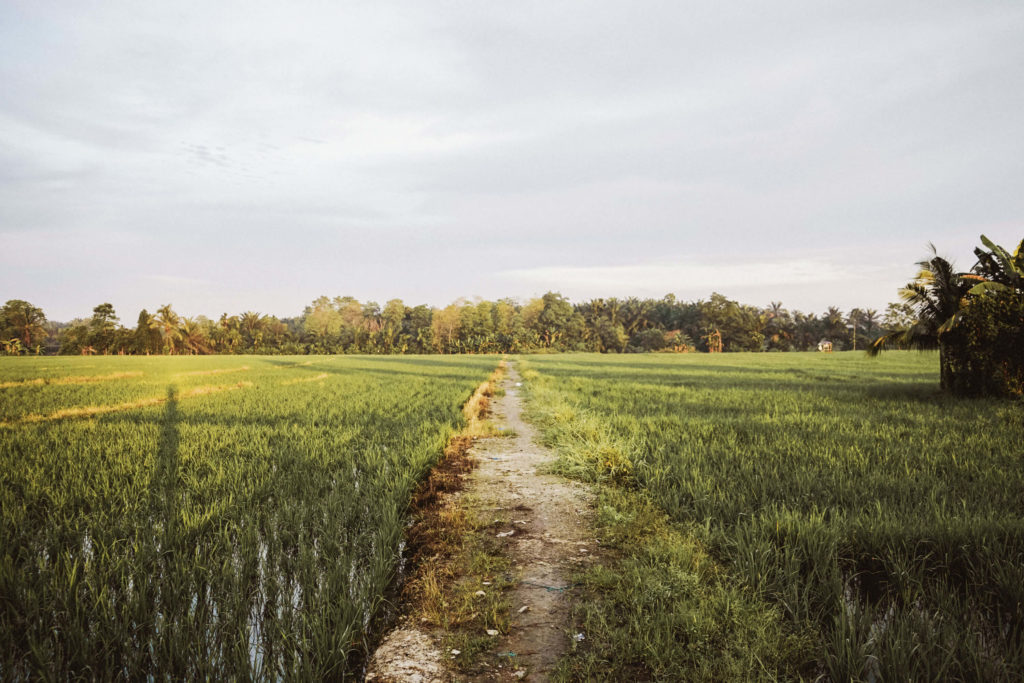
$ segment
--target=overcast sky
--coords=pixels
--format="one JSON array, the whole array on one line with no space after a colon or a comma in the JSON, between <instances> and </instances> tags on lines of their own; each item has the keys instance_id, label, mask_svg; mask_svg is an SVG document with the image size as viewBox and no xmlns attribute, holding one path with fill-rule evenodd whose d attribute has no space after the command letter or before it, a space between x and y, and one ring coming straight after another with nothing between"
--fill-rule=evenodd
<instances>
[{"instance_id":1,"label":"overcast sky","mask_svg":"<svg viewBox=\"0 0 1024 683\"><path fill-rule=\"evenodd\" d=\"M58 2L1 0L0 5L0 300L27 298L57 321L88 315L96 304L109 300L129 325L140 310L170 303L185 316L254 310L289 317L321 294L444 305L460 296L530 298L551 288L577 300L603 295L707 298L713 290L758 306L780 299L788 308L819 312L829 305L885 308L932 243L966 269L980 233L1013 248L1024 233L1024 2L959 2L482 2Z\"/></svg>"}]
</instances>

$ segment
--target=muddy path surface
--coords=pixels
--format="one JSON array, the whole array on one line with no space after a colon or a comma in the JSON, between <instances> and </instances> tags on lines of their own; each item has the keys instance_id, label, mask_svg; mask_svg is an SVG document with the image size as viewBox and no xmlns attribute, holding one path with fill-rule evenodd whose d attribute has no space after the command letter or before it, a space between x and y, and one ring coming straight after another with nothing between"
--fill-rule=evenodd
<instances>
[{"instance_id":1,"label":"muddy path surface","mask_svg":"<svg viewBox=\"0 0 1024 683\"><path fill-rule=\"evenodd\" d=\"M506 540L505 550L512 561L517 581L512 598L513 610L512 623L508 635L498 639L494 650L516 654L508 658L511 671L502 670L509 678L544 681L569 645L569 618L572 575L580 564L592 561L597 549L591 531L591 499L584 486L541 471L555 456L540 444L534 427L523 419L518 375L513 366L505 383L505 394L494 401L494 416L515 433L514 437L482 440L475 449L480 462L472 484L478 500L500 523L493 526L495 535Z\"/></svg>"},{"instance_id":2,"label":"muddy path surface","mask_svg":"<svg viewBox=\"0 0 1024 683\"><path fill-rule=\"evenodd\" d=\"M543 471L555 456L541 444L535 428L523 419L520 377L512 364L501 386L505 393L491 399L492 420L508 435L478 440L471 451L478 463L460 497L473 514L486 522L480 533L492 534L511 563L511 612L508 633L493 635L491 648L470 671L455 672L448 665L449 656L443 645L445 634L424 632L409 623L389 634L376 655L367 680L379 681L545 681L576 635L570 631L570 601L573 595L572 576L580 566L594 561L598 550L591 528L592 498L586 487Z\"/></svg>"}]
</instances>

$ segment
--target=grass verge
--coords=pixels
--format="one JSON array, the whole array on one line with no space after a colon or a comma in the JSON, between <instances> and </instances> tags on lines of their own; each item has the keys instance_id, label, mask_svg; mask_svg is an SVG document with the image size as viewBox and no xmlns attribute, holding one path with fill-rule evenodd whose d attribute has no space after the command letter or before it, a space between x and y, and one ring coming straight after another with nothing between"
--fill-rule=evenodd
<instances>
[{"instance_id":1,"label":"grass verge","mask_svg":"<svg viewBox=\"0 0 1024 683\"><path fill-rule=\"evenodd\" d=\"M705 544L706 530L674 523L634 485L631 456L635 446L612 431L600 417L571 403L557 385L521 361L521 374L527 389L527 414L559 457L551 469L558 474L597 485L595 531L604 552L602 562L573 577L583 594L573 605L573 632L584 633L584 640L574 640L553 678L562 681L593 680L771 680L815 677L815 636L808 631L795 631L785 620L782 611L732 579L720 563L710 556Z\"/></svg>"},{"instance_id":2,"label":"grass verge","mask_svg":"<svg viewBox=\"0 0 1024 683\"><path fill-rule=\"evenodd\" d=\"M493 533L486 532L502 520L489 520L480 514L470 495L464 492L465 480L476 464L469 452L475 439L505 434L490 419L490 401L507 369L503 360L488 380L480 385L463 407L467 426L450 440L440 461L413 497L413 522L407 534L411 570L402 590L405 618L420 628L443 633L442 645L451 665L465 674L474 671L493 641L488 632L507 633L511 606L508 593L514 583L510 577L511 566Z\"/></svg>"},{"instance_id":3,"label":"grass verge","mask_svg":"<svg viewBox=\"0 0 1024 683\"><path fill-rule=\"evenodd\" d=\"M558 681L687 680L768 680L814 678L813 634L794 632L787 627L779 610L755 598L737 584L708 553L698 534L670 522L667 517L639 493L604 484L598 487L595 532L604 551L602 562L574 576L582 594L573 604L573 632L585 634L584 640L571 640L571 647L552 679Z\"/></svg>"},{"instance_id":4,"label":"grass verge","mask_svg":"<svg viewBox=\"0 0 1024 683\"><path fill-rule=\"evenodd\" d=\"M604 574L589 578L596 593L579 617L597 631L576 654L577 666L589 656L632 663L658 678L819 678L838 681L919 680L1020 680L1024 667L1024 582L1020 453L1020 403L953 399L936 392L935 356L896 353L879 363L855 354L815 355L725 354L721 357L615 358L582 355L529 359L527 412L559 457L557 472L600 485L663 513L678 536L645 540L647 525L640 525L638 538L625 540ZM673 549L694 544L713 559L722 572L696 575L702 601L727 588L756 615L768 610L782 617L782 627L754 640L783 655L777 672L758 653L756 665L736 671L730 651L712 647L704 669L671 671L664 664L665 649L690 648L693 636L675 622L680 612L715 629L714 616L687 606L685 584L670 581L680 564ZM600 516L602 525L633 517L633 505L618 502ZM723 622L730 642L746 642L744 620ZM808 643L804 654L785 664L791 636ZM644 589L672 585L662 598L644 605ZM570 676L586 678L596 669L568 668ZM676 623L675 640L658 634L671 632L665 624ZM629 614L643 615L644 622L631 627Z\"/></svg>"}]
</instances>

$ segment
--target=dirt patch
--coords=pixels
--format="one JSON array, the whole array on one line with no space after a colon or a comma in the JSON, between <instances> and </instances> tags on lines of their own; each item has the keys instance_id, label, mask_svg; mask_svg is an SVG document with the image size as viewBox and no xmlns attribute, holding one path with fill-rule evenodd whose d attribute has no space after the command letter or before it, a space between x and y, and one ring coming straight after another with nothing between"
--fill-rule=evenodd
<instances>
[{"instance_id":1,"label":"dirt patch","mask_svg":"<svg viewBox=\"0 0 1024 683\"><path fill-rule=\"evenodd\" d=\"M382 683L416 682L431 683L451 680L439 647L440 638L422 626L438 623L437 619L445 612L444 586L455 580L458 573L455 563L467 526L465 511L455 502L455 494L464 488L465 477L475 464L468 454L473 439L465 435L456 435L449 443L441 460L413 496L412 524L407 532L406 554L410 575L401 588L400 596L403 610L398 627L389 632L370 660L366 680Z\"/></svg>"},{"instance_id":2,"label":"dirt patch","mask_svg":"<svg viewBox=\"0 0 1024 683\"><path fill-rule=\"evenodd\" d=\"M458 502L458 494L464 488L467 475L477 462L468 455L477 433L484 433L490 397L495 383L504 372L503 362L489 380L478 387L462 408L467 423L464 429L449 440L439 461L413 495L411 503L411 524L406 534L407 544L405 555L409 576L402 586L400 594L402 609L398 626L388 633L369 661L366 680L388 683L394 681L446 681L450 679L439 649L436 626L450 626L446 590L461 572L459 561L469 529L465 510ZM436 627L428 633L428 626Z\"/></svg>"},{"instance_id":3,"label":"dirt patch","mask_svg":"<svg viewBox=\"0 0 1024 683\"><path fill-rule=\"evenodd\" d=\"M449 496L463 489L466 475L473 469L475 462L468 454L473 439L461 434L450 441L440 462L431 472L428 478L416 491L412 505L414 522L407 533L407 556L412 566L416 567L416 573L406 585L406 597L412 597L419 575L434 573L435 567L424 565L425 561L439 556L449 551L451 542L458 539L452 537L462 531L460 524L455 528L453 517L458 514Z\"/></svg>"},{"instance_id":4,"label":"dirt patch","mask_svg":"<svg viewBox=\"0 0 1024 683\"><path fill-rule=\"evenodd\" d=\"M514 438L483 441L474 450L481 463L474 477L474 487L482 505L490 508L495 521L493 534L504 542L504 551L512 561L516 582L512 594L512 617L508 633L497 639L491 651L494 658L480 673L481 680L546 680L576 634L570 632L570 602L574 589L570 582L573 574L580 566L595 561L598 549L591 528L592 498L585 486L542 472L555 455L538 444L534 428L523 420L518 375L511 372L504 396L495 405L494 411L515 434Z\"/></svg>"},{"instance_id":5,"label":"dirt patch","mask_svg":"<svg viewBox=\"0 0 1024 683\"><path fill-rule=\"evenodd\" d=\"M441 662L441 654L437 650L431 637L425 633L414 629L400 628L391 632L386 640L375 652L370 671L365 680L380 683L440 683L448 680L447 672Z\"/></svg>"},{"instance_id":6,"label":"dirt patch","mask_svg":"<svg viewBox=\"0 0 1024 683\"><path fill-rule=\"evenodd\" d=\"M507 435L503 438L452 441L457 453L447 455L416 496L417 520L409 534L410 551L419 567L403 593L405 612L401 627L388 636L371 663L368 680L440 680L449 681L546 680L576 634L570 633L571 576L579 566L593 561L598 551L591 530L591 499L586 487L540 471L555 456L537 443L533 427L522 420L519 377L511 368L503 390L480 402L493 413L485 432ZM415 679L385 668L388 661L430 663Z\"/></svg>"}]
</instances>

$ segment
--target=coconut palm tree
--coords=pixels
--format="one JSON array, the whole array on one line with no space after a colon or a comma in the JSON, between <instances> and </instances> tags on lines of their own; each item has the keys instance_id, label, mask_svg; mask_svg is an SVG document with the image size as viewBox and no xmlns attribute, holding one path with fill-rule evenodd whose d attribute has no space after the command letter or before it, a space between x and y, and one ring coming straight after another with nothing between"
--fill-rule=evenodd
<instances>
[{"instance_id":1,"label":"coconut palm tree","mask_svg":"<svg viewBox=\"0 0 1024 683\"><path fill-rule=\"evenodd\" d=\"M823 333L823 322L813 313L807 314L797 310L792 316L793 320L794 331L793 338L798 349L806 351L811 349L821 340Z\"/></svg>"},{"instance_id":2,"label":"coconut palm tree","mask_svg":"<svg viewBox=\"0 0 1024 683\"><path fill-rule=\"evenodd\" d=\"M769 308L765 309L761 317L761 322L766 340L768 349L776 349L789 350L793 335L793 321L789 313L783 306L781 302L771 301Z\"/></svg>"},{"instance_id":3,"label":"coconut palm tree","mask_svg":"<svg viewBox=\"0 0 1024 683\"><path fill-rule=\"evenodd\" d=\"M158 308L156 316L163 334L165 350L172 356L178 348L180 339L180 333L179 328L180 322L180 318L173 310L169 303Z\"/></svg>"},{"instance_id":4,"label":"coconut palm tree","mask_svg":"<svg viewBox=\"0 0 1024 683\"><path fill-rule=\"evenodd\" d=\"M846 317L838 307L830 306L822 317L821 320L824 325L824 331L827 339L833 342L846 341L847 334Z\"/></svg>"},{"instance_id":5,"label":"coconut palm tree","mask_svg":"<svg viewBox=\"0 0 1024 683\"><path fill-rule=\"evenodd\" d=\"M860 308L853 308L849 313L846 320L846 324L852 333L852 350L856 351L857 347L857 334L862 322L863 312Z\"/></svg>"},{"instance_id":6,"label":"coconut palm tree","mask_svg":"<svg viewBox=\"0 0 1024 683\"><path fill-rule=\"evenodd\" d=\"M183 318L180 323L178 331L181 344L188 354L202 354L209 352L209 341L201 324L197 321L191 318Z\"/></svg>"},{"instance_id":7,"label":"coconut palm tree","mask_svg":"<svg viewBox=\"0 0 1024 683\"><path fill-rule=\"evenodd\" d=\"M860 319L864 330L869 339L879 322L878 311L874 309L866 309L862 311Z\"/></svg>"},{"instance_id":8,"label":"coconut palm tree","mask_svg":"<svg viewBox=\"0 0 1024 683\"><path fill-rule=\"evenodd\" d=\"M263 329L267 321L267 317L257 312L251 311L247 311L242 314L239 321L239 327L247 340L252 346L253 350L258 352L259 346L263 336Z\"/></svg>"},{"instance_id":9,"label":"coconut palm tree","mask_svg":"<svg viewBox=\"0 0 1024 683\"><path fill-rule=\"evenodd\" d=\"M650 317L653 307L653 302L649 299L642 299L635 297L629 297L623 303L621 309L621 321L627 335L631 336L637 332L651 326Z\"/></svg>"},{"instance_id":10,"label":"coconut palm tree","mask_svg":"<svg viewBox=\"0 0 1024 683\"><path fill-rule=\"evenodd\" d=\"M236 353L238 348L242 342L240 327L240 322L238 316L229 316L225 312L221 316L213 330L213 341L216 346L221 349L226 349L231 353Z\"/></svg>"},{"instance_id":11,"label":"coconut palm tree","mask_svg":"<svg viewBox=\"0 0 1024 683\"><path fill-rule=\"evenodd\" d=\"M915 279L900 290L900 296L913 308L917 318L916 322L907 328L892 331L876 339L868 349L869 355L875 356L888 347L894 346L921 350L938 349L940 353L940 384L943 389L951 389L953 365L949 346L945 337L955 325L970 286L970 280L965 279L962 274L956 272L952 263L938 255L934 246L929 244L933 257L917 263L920 269Z\"/></svg>"}]
</instances>

